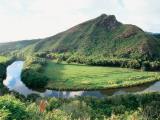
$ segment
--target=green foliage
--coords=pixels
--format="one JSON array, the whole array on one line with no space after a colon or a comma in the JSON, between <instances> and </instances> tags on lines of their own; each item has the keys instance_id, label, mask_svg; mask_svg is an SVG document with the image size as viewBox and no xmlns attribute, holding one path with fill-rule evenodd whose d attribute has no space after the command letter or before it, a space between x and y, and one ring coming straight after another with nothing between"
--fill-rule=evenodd
<instances>
[{"instance_id":1,"label":"green foliage","mask_svg":"<svg viewBox=\"0 0 160 120\"><path fill-rule=\"evenodd\" d=\"M114 16L103 15L99 17L78 25L62 33L44 39L31 41L23 41L0 44L0 54L2 55L17 56L15 57L26 59L25 67L22 73L22 80L28 87L35 88L44 88L44 87L60 89L96 89L111 88L136 85L157 80L159 80L159 75L155 72L146 72L127 69L103 67L96 67L99 66L104 66L121 67L138 69L142 68L144 71L155 70L153 71L160 70L160 64L159 60L160 54L160 46L159 35L151 35L132 25L124 25L117 21ZM68 99L58 99L54 98L48 99L48 105L45 112L41 113L37 104L31 102L36 100L40 96L32 95L28 96L28 100L32 103L24 103L12 96L0 96L0 119L5 120L10 120L14 119L19 120L47 120L54 119L52 120L77 119L95 119L122 120L140 119L143 120L149 119L150 120L158 120L160 115L160 96L158 92L154 94L148 94L116 96L108 98L99 99L90 97ZM9 63L6 57L0 57L0 89L5 91L2 81L6 76L6 68ZM85 66L83 65L77 65L57 64L50 61L48 64L45 58L52 59L57 59L57 62L67 61L67 63L73 63L88 64ZM18 96L21 100L22 96ZM17 98L18 95L14 93ZM88 65L95 65L93 66L87 66Z\"/></svg>"},{"instance_id":2,"label":"green foliage","mask_svg":"<svg viewBox=\"0 0 160 120\"><path fill-rule=\"evenodd\" d=\"M116 106L112 107L112 110L114 114L122 114L126 111L126 107L123 105L118 105L120 106Z\"/></svg>"},{"instance_id":3,"label":"green foliage","mask_svg":"<svg viewBox=\"0 0 160 120\"><path fill-rule=\"evenodd\" d=\"M26 119L28 114L27 113L25 110L25 104L15 98L11 96L4 96L0 98L0 109L2 113L0 114L5 115L1 117L5 117L5 120L12 120L14 119L19 120Z\"/></svg>"},{"instance_id":4,"label":"green foliage","mask_svg":"<svg viewBox=\"0 0 160 120\"><path fill-rule=\"evenodd\" d=\"M16 51L16 53L14 55L18 53L19 51L20 53L20 50L28 46L29 45L33 44L39 41L40 40L26 40L22 41L12 42L4 43L0 43L0 54L3 55L7 55L5 54L10 55L12 54L12 51Z\"/></svg>"},{"instance_id":5,"label":"green foliage","mask_svg":"<svg viewBox=\"0 0 160 120\"><path fill-rule=\"evenodd\" d=\"M28 56L25 61L25 67L29 67L33 64L45 65L47 61L45 58L41 58L33 56Z\"/></svg>"},{"instance_id":6,"label":"green foliage","mask_svg":"<svg viewBox=\"0 0 160 120\"><path fill-rule=\"evenodd\" d=\"M25 120L46 120L44 119L46 114L45 112L43 113L42 114L39 110L39 106L35 103L31 103L26 106L26 110L28 114L28 118Z\"/></svg>"},{"instance_id":7,"label":"green foliage","mask_svg":"<svg viewBox=\"0 0 160 120\"><path fill-rule=\"evenodd\" d=\"M31 69L26 69L28 70L23 70L22 75L22 81L30 88L36 88L34 89L38 88L36 89L40 88L44 88L47 84L48 78L40 73L37 72Z\"/></svg>"},{"instance_id":8,"label":"green foliage","mask_svg":"<svg viewBox=\"0 0 160 120\"><path fill-rule=\"evenodd\" d=\"M146 71L159 71L160 69L160 61L154 61L152 62L146 61L145 60L142 64L142 69Z\"/></svg>"},{"instance_id":9,"label":"green foliage","mask_svg":"<svg viewBox=\"0 0 160 120\"><path fill-rule=\"evenodd\" d=\"M103 58L98 57L100 58L94 57L90 57L88 58L84 56L79 57L77 56L73 56L67 59L67 63L75 63L84 64L96 66L104 66L119 67L123 67L128 68L139 69L141 68L141 64L138 60L126 59L122 58L124 59L120 58L122 59L118 58L120 59L114 58L107 58L101 57Z\"/></svg>"},{"instance_id":10,"label":"green foliage","mask_svg":"<svg viewBox=\"0 0 160 120\"><path fill-rule=\"evenodd\" d=\"M114 16L102 15L96 18L80 24L71 28L70 29L58 34L44 39L25 41L21 41L8 43L0 44L0 54L8 54L12 51L17 54L22 53L26 56L27 55L31 55L36 54L36 56L41 57L53 58L57 57L54 53L66 54L67 53L75 55L75 53L79 57L84 56L88 57L93 56L101 56L107 58L117 57L118 58L143 59L147 60L152 59L159 59L160 55L160 46L159 35L157 35L146 33L136 26L132 25L128 25L118 22ZM68 58L70 56L64 55L62 59ZM59 55L58 58L62 58Z\"/></svg>"},{"instance_id":11,"label":"green foliage","mask_svg":"<svg viewBox=\"0 0 160 120\"><path fill-rule=\"evenodd\" d=\"M160 39L160 34L158 33L156 34L152 34L153 36L159 39Z\"/></svg>"},{"instance_id":12,"label":"green foliage","mask_svg":"<svg viewBox=\"0 0 160 120\"><path fill-rule=\"evenodd\" d=\"M1 94L3 94L8 93L8 89L3 85L3 81L6 77L6 74L7 66L12 63L15 59L16 58L9 58L2 56L0 56L0 88Z\"/></svg>"},{"instance_id":13,"label":"green foliage","mask_svg":"<svg viewBox=\"0 0 160 120\"><path fill-rule=\"evenodd\" d=\"M8 60L7 57L3 56L0 56L0 63L4 63Z\"/></svg>"},{"instance_id":14,"label":"green foliage","mask_svg":"<svg viewBox=\"0 0 160 120\"><path fill-rule=\"evenodd\" d=\"M87 120L88 119L89 120L90 119L91 109L89 106L87 106L85 102L76 100L77 101L71 101L70 103L66 104L63 105L60 109L64 111L68 114L71 115L72 120L76 120L80 119L83 120Z\"/></svg>"},{"instance_id":15,"label":"green foliage","mask_svg":"<svg viewBox=\"0 0 160 120\"><path fill-rule=\"evenodd\" d=\"M160 98L159 93L157 94L151 94L145 93L147 94L131 95L125 95L115 96L103 99L89 98L83 98L84 102L91 107L92 110L94 110L92 116L93 114L92 118L99 117L97 118L102 119L103 115L104 115L108 118L112 118L114 115L115 119L116 120L129 120L133 117L140 118L140 117L144 118L141 120L146 120L146 116L148 119L149 114L155 115L155 118L153 119L160 117L157 115L160 115L159 108L160 101L159 103ZM150 119L152 120L154 116L150 116ZM150 107L150 109L146 109L149 108ZM155 109L152 108L155 107ZM147 107L148 105L149 107ZM111 119L107 119L109 120ZM157 102L154 102L155 101ZM146 110L148 111L145 111ZM152 110L154 111L151 111Z\"/></svg>"},{"instance_id":16,"label":"green foliage","mask_svg":"<svg viewBox=\"0 0 160 120\"><path fill-rule=\"evenodd\" d=\"M0 78L4 79L6 76L6 70L7 66L10 62L10 59L6 57L2 56L0 56Z\"/></svg>"},{"instance_id":17,"label":"green foliage","mask_svg":"<svg viewBox=\"0 0 160 120\"><path fill-rule=\"evenodd\" d=\"M144 106L143 105L142 114L143 115L145 119L154 120L158 119L156 118L160 119L160 101L151 101L150 103Z\"/></svg>"},{"instance_id":18,"label":"green foliage","mask_svg":"<svg viewBox=\"0 0 160 120\"><path fill-rule=\"evenodd\" d=\"M0 97L0 119L3 120L14 120L12 119L21 120L91 120L144 120L159 120L160 114L160 94L158 93L147 93L143 94L128 94L102 98L86 97L80 97L67 99L55 98L41 98L42 100L44 99L48 101L46 110L42 113L39 109L39 102L35 103L31 100L31 101L22 102L14 97L9 95L3 96Z\"/></svg>"},{"instance_id":19,"label":"green foliage","mask_svg":"<svg viewBox=\"0 0 160 120\"><path fill-rule=\"evenodd\" d=\"M44 75L40 73L43 72L44 67L46 64L46 59L42 58L34 57L28 57L25 62L25 66L22 72L22 80L29 88L36 89L44 88L47 84L48 82L48 78Z\"/></svg>"},{"instance_id":20,"label":"green foliage","mask_svg":"<svg viewBox=\"0 0 160 120\"><path fill-rule=\"evenodd\" d=\"M147 55L147 59L154 58L159 58L160 54L156 51L160 51L160 47L159 46L160 42L155 39L152 35L146 33L139 28L133 25L124 25L118 22L115 18L111 16L103 15L92 20L85 22L74 27L66 31L51 37L46 38L41 40L33 45L32 45L30 49L32 49L31 53L54 53L58 53L62 54L69 53L77 54L78 56L79 57L84 56L88 57L89 56L97 56L110 57L127 58L136 59L140 58L141 59L146 55ZM44 54L41 55L44 56Z\"/></svg>"},{"instance_id":21,"label":"green foliage","mask_svg":"<svg viewBox=\"0 0 160 120\"><path fill-rule=\"evenodd\" d=\"M69 115L64 112L60 110L53 110L55 111L48 112L46 116L45 115L45 120L71 120L71 119L70 115Z\"/></svg>"},{"instance_id":22,"label":"green foliage","mask_svg":"<svg viewBox=\"0 0 160 120\"><path fill-rule=\"evenodd\" d=\"M0 109L0 120L8 120L10 115L11 115L10 111L8 110Z\"/></svg>"},{"instance_id":23,"label":"green foliage","mask_svg":"<svg viewBox=\"0 0 160 120\"><path fill-rule=\"evenodd\" d=\"M63 102L62 101L55 98L50 98L52 99L49 99L48 103L47 110L51 111L52 110L57 109L61 106Z\"/></svg>"},{"instance_id":24,"label":"green foliage","mask_svg":"<svg viewBox=\"0 0 160 120\"><path fill-rule=\"evenodd\" d=\"M4 78L6 73L6 65L2 63L0 63L0 78Z\"/></svg>"}]
</instances>

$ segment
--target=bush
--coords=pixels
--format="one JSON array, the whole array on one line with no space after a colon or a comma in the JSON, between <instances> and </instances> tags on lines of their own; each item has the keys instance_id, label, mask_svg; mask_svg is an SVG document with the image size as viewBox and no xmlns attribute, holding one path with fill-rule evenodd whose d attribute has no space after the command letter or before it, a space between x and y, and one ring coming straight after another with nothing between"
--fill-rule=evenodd
<instances>
[{"instance_id":1,"label":"bush","mask_svg":"<svg viewBox=\"0 0 160 120\"><path fill-rule=\"evenodd\" d=\"M48 78L42 74L35 71L31 69L25 69L27 70L23 70L22 75L22 80L25 84L27 87L35 89L39 88L43 88L47 85L48 81Z\"/></svg>"},{"instance_id":2,"label":"bush","mask_svg":"<svg viewBox=\"0 0 160 120\"><path fill-rule=\"evenodd\" d=\"M58 109L62 104L61 100L60 100L56 98L51 98L50 100L49 98L47 109L49 111L51 111L55 109Z\"/></svg>"},{"instance_id":3,"label":"bush","mask_svg":"<svg viewBox=\"0 0 160 120\"><path fill-rule=\"evenodd\" d=\"M9 95L5 96L2 96L0 99L0 106L1 114L4 116L0 116L6 119L7 120L14 120L14 119L18 120L22 120L26 119L28 115L26 111L25 110L25 104L23 103L19 100L12 96L8 96Z\"/></svg>"},{"instance_id":4,"label":"bush","mask_svg":"<svg viewBox=\"0 0 160 120\"><path fill-rule=\"evenodd\" d=\"M55 111L48 112L46 116L45 115L45 120L71 120L71 116L60 110L53 110Z\"/></svg>"},{"instance_id":5,"label":"bush","mask_svg":"<svg viewBox=\"0 0 160 120\"><path fill-rule=\"evenodd\" d=\"M156 118L159 118L160 120L160 101L151 101L151 103L147 104L149 105L143 106L142 113L143 117L147 120L156 120Z\"/></svg>"},{"instance_id":6,"label":"bush","mask_svg":"<svg viewBox=\"0 0 160 120\"><path fill-rule=\"evenodd\" d=\"M112 112L115 114L124 114L126 110L126 107L123 105L118 105L120 106L116 106L112 107Z\"/></svg>"},{"instance_id":7,"label":"bush","mask_svg":"<svg viewBox=\"0 0 160 120\"><path fill-rule=\"evenodd\" d=\"M10 111L8 110L0 109L0 120L8 120L10 115L11 115Z\"/></svg>"},{"instance_id":8,"label":"bush","mask_svg":"<svg viewBox=\"0 0 160 120\"><path fill-rule=\"evenodd\" d=\"M27 58L25 62L25 66L22 72L22 80L25 84L28 87L34 89L43 88L47 85L48 79L45 75L42 74L43 70L44 70L44 66L45 66L47 62L46 59L35 57L30 57L32 58Z\"/></svg>"},{"instance_id":9,"label":"bush","mask_svg":"<svg viewBox=\"0 0 160 120\"><path fill-rule=\"evenodd\" d=\"M29 114L27 119L25 120L44 120L44 117L45 113L40 113L39 108L35 103L30 103L26 108L27 113ZM43 116L43 114L44 114L44 115Z\"/></svg>"},{"instance_id":10,"label":"bush","mask_svg":"<svg viewBox=\"0 0 160 120\"><path fill-rule=\"evenodd\" d=\"M149 61L146 61L142 63L142 70L146 71L150 70L150 65Z\"/></svg>"},{"instance_id":11,"label":"bush","mask_svg":"<svg viewBox=\"0 0 160 120\"><path fill-rule=\"evenodd\" d=\"M5 78L6 72L6 67L7 67L4 63L0 63L0 78Z\"/></svg>"},{"instance_id":12,"label":"bush","mask_svg":"<svg viewBox=\"0 0 160 120\"><path fill-rule=\"evenodd\" d=\"M61 107L61 110L66 112L67 114L71 115L72 120L78 119L85 120L90 119L91 109L85 102L76 100L74 101L69 102L71 103L65 104Z\"/></svg>"}]
</instances>

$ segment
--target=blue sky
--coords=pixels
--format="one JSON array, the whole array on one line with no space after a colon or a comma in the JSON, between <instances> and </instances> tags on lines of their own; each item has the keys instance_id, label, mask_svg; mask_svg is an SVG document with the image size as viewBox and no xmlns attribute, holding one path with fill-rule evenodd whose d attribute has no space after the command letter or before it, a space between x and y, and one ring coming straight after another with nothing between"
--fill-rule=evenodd
<instances>
[{"instance_id":1,"label":"blue sky","mask_svg":"<svg viewBox=\"0 0 160 120\"><path fill-rule=\"evenodd\" d=\"M117 18L120 21L127 24L134 24L142 28L143 30L151 32L160 32L160 0L0 0L0 42L5 42L10 41L30 39L37 38L42 38L46 37L51 36L57 33L65 30L73 26L82 22L96 17L103 13L109 14L114 14Z\"/></svg>"}]
</instances>

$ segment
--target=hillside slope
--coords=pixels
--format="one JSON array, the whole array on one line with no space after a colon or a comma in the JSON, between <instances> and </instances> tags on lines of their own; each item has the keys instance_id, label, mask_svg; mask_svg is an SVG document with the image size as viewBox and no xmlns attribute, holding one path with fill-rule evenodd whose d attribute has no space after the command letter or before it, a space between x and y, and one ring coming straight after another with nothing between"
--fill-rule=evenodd
<instances>
[{"instance_id":1,"label":"hillside slope","mask_svg":"<svg viewBox=\"0 0 160 120\"><path fill-rule=\"evenodd\" d=\"M110 16L103 14L103 15L78 25L68 30L54 36L49 37L45 39L43 39L33 45L32 45L28 47L31 52L44 52L46 51L63 53L66 52L71 52L78 55L93 56L99 56L108 57L112 56L121 57L127 57L132 58L145 56L154 57L158 57L160 56L160 52L156 52L160 50L160 42L153 36L146 33L142 30L136 26L123 24L117 21L115 17L116 16L110 15Z\"/></svg>"},{"instance_id":2,"label":"hillside slope","mask_svg":"<svg viewBox=\"0 0 160 120\"><path fill-rule=\"evenodd\" d=\"M151 34L153 35L153 36L159 39L160 39L160 33Z\"/></svg>"},{"instance_id":3,"label":"hillside slope","mask_svg":"<svg viewBox=\"0 0 160 120\"><path fill-rule=\"evenodd\" d=\"M67 53L70 53L74 55L83 56L89 56L106 57L139 58L145 57L152 58L159 58L160 56L160 43L159 39L152 35L145 32L141 29L134 25L131 25L123 24L117 21L114 15L108 15L102 14L102 15L96 18L80 24L71 28L70 29L58 34L32 43L30 42L25 46L21 47L23 52L30 54L34 53L45 52Z\"/></svg>"},{"instance_id":4,"label":"hillside slope","mask_svg":"<svg viewBox=\"0 0 160 120\"><path fill-rule=\"evenodd\" d=\"M36 40L28 40L20 41L12 42L4 43L0 43L0 54L7 54L13 51L17 51L15 50L19 51L26 47L39 41L38 39Z\"/></svg>"}]
</instances>

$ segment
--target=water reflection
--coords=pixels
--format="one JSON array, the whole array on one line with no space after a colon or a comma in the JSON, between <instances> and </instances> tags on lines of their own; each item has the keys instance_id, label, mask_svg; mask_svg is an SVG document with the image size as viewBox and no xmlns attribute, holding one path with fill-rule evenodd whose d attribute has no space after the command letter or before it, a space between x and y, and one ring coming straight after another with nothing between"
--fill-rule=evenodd
<instances>
[{"instance_id":1,"label":"water reflection","mask_svg":"<svg viewBox=\"0 0 160 120\"><path fill-rule=\"evenodd\" d=\"M91 91L63 91L47 90L44 92L40 92L33 90L30 89L25 86L21 80L20 76L22 71L24 62L22 61L17 61L7 67L7 76L6 80L3 81L4 85L8 87L10 89L8 90L13 90L22 94L26 96L30 94L38 94L45 97L55 97L68 98L78 96L90 96L101 97L114 95L121 94L133 93L142 92L146 92L144 91L151 92L160 91L160 81L158 82L143 85L134 87L127 88L111 89L107 90Z\"/></svg>"}]
</instances>

